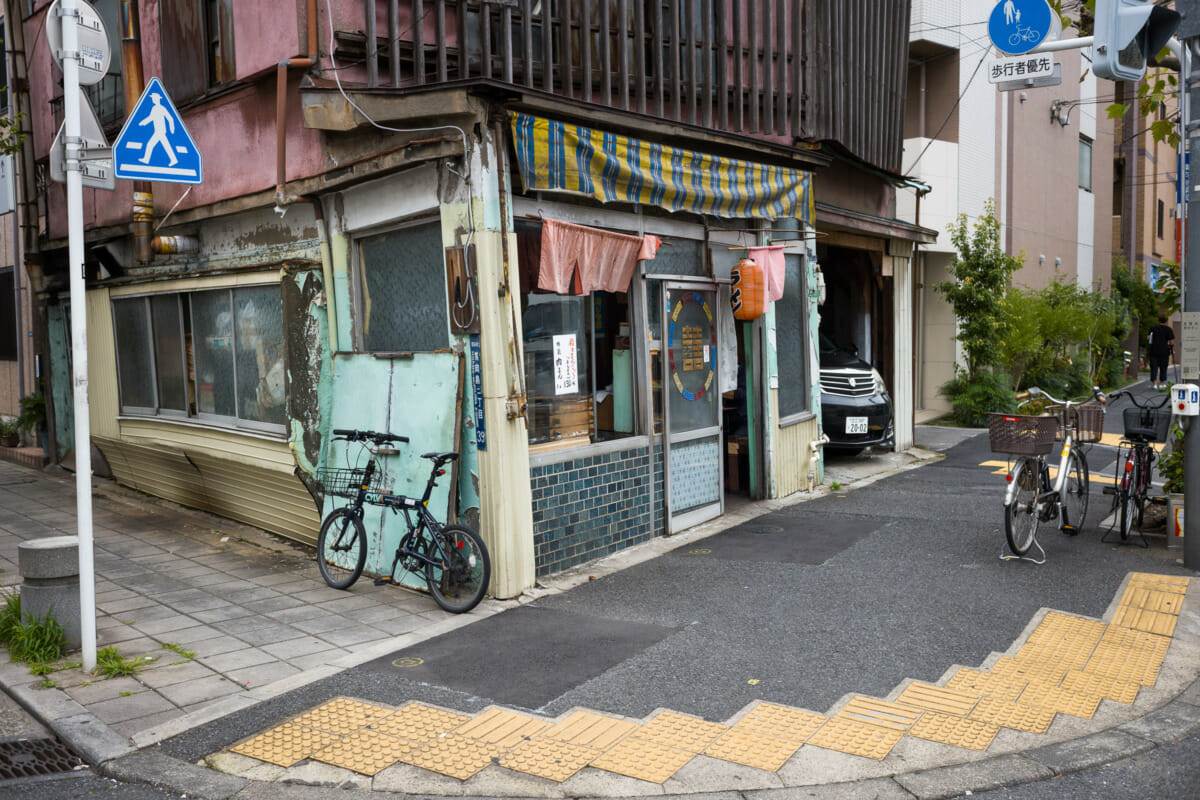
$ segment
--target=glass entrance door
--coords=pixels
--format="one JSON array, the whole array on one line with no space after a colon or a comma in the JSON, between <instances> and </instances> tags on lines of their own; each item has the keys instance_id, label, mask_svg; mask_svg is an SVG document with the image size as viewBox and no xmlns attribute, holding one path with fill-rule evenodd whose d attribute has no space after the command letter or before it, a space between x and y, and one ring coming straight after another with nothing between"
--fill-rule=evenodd
<instances>
[{"instance_id":1,"label":"glass entrance door","mask_svg":"<svg viewBox=\"0 0 1200 800\"><path fill-rule=\"evenodd\" d=\"M675 532L720 515L723 507L720 411L721 407L718 374L718 312L716 286L709 283L666 283L663 287L662 340L665 352L663 391L666 420L664 433L667 522L667 532Z\"/></svg>"}]
</instances>

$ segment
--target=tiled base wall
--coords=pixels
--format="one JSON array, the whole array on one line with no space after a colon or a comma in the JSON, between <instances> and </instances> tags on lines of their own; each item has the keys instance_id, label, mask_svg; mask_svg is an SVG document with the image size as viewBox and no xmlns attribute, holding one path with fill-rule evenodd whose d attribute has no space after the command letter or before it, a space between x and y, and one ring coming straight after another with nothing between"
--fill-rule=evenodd
<instances>
[{"instance_id":1,"label":"tiled base wall","mask_svg":"<svg viewBox=\"0 0 1200 800\"><path fill-rule=\"evenodd\" d=\"M555 573L647 540L663 531L661 454L658 449L637 448L631 450L573 459L558 463L535 467L531 470L536 567L538 576Z\"/></svg>"}]
</instances>

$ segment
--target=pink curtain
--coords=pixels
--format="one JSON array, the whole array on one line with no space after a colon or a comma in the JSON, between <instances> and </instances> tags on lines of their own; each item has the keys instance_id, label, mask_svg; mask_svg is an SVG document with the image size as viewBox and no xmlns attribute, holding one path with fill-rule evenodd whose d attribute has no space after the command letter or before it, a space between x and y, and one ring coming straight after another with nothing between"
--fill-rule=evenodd
<instances>
[{"instance_id":1,"label":"pink curtain","mask_svg":"<svg viewBox=\"0 0 1200 800\"><path fill-rule=\"evenodd\" d=\"M627 292L637 260L645 245L643 237L632 236L545 218L542 228L541 253L538 280L538 288L562 294L587 294L594 291Z\"/></svg>"},{"instance_id":2,"label":"pink curtain","mask_svg":"<svg viewBox=\"0 0 1200 800\"><path fill-rule=\"evenodd\" d=\"M764 266L767 278L768 300L772 302L777 301L783 297L786 273L785 266L785 259L782 245L757 248L749 248L748 257L757 263Z\"/></svg>"}]
</instances>

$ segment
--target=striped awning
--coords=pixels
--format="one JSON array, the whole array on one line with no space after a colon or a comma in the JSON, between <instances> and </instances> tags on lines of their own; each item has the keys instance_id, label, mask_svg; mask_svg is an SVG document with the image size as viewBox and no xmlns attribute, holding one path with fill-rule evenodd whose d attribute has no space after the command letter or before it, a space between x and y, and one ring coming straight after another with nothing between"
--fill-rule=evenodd
<instances>
[{"instance_id":1,"label":"striped awning","mask_svg":"<svg viewBox=\"0 0 1200 800\"><path fill-rule=\"evenodd\" d=\"M606 202L625 202L654 205L672 211L683 211L728 218L796 218L810 224L814 218L811 172L704 154L529 115L515 113L512 123L518 165L527 190L561 191L581 194Z\"/></svg>"}]
</instances>

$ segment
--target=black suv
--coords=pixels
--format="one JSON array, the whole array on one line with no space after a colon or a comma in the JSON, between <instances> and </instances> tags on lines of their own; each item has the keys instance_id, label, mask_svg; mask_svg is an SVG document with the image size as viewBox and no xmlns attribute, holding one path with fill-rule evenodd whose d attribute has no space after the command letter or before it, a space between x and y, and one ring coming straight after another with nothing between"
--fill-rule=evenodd
<instances>
[{"instance_id":1,"label":"black suv","mask_svg":"<svg viewBox=\"0 0 1200 800\"><path fill-rule=\"evenodd\" d=\"M882 378L869 364L858 357L856 352L837 346L822 333L819 338L820 346L820 376L822 423L824 432L829 438L827 449L852 454L872 445L894 446L893 410L892 401Z\"/></svg>"}]
</instances>

